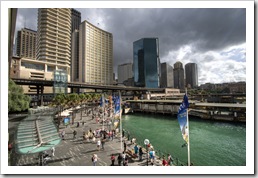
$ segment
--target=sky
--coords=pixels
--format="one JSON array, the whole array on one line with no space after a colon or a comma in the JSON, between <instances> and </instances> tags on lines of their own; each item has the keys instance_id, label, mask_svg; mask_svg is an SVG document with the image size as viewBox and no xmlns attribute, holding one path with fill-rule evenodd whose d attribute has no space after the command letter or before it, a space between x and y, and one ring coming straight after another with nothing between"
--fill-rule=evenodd
<instances>
[{"instance_id":1,"label":"sky","mask_svg":"<svg viewBox=\"0 0 258 178\"><path fill-rule=\"evenodd\" d=\"M246 10L242 8L152 8L81 8L76 10L80 11L82 21L86 20L104 30L113 34L114 73L117 73L117 66L126 63L133 62L133 42L142 38L155 37L159 38L160 63L166 62L172 66L178 61L182 62L184 67L188 62L196 63L198 67L198 84L211 83L218 83L246 81ZM37 9L23 9L19 8L18 11L16 25L16 31L24 27L29 28L33 30L37 30Z\"/></svg>"}]
</instances>

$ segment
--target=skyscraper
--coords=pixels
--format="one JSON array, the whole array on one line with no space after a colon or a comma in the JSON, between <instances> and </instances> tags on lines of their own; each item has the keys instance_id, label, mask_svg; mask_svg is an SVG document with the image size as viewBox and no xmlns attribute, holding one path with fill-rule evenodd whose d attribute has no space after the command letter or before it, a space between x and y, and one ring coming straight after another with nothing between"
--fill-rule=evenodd
<instances>
[{"instance_id":1,"label":"skyscraper","mask_svg":"<svg viewBox=\"0 0 258 178\"><path fill-rule=\"evenodd\" d=\"M38 8L38 27L37 36L36 57L37 61L44 62L46 67L46 71L50 72L57 69L61 69L67 72L68 77L68 81L70 81L70 69L71 51L70 47L71 43L71 9L67 8Z\"/></svg>"},{"instance_id":2,"label":"skyscraper","mask_svg":"<svg viewBox=\"0 0 258 178\"><path fill-rule=\"evenodd\" d=\"M184 72L183 65L182 63L178 61L178 63L177 61L174 65L173 74L174 72L174 88L177 88L183 90L185 89L184 80Z\"/></svg>"},{"instance_id":3,"label":"skyscraper","mask_svg":"<svg viewBox=\"0 0 258 178\"><path fill-rule=\"evenodd\" d=\"M122 64L118 66L118 84L123 84L123 82L129 79L130 77L131 79L133 75L132 68L133 67L132 63L125 63L127 64Z\"/></svg>"},{"instance_id":4,"label":"skyscraper","mask_svg":"<svg viewBox=\"0 0 258 178\"><path fill-rule=\"evenodd\" d=\"M87 21L81 22L79 33L79 81L88 83L93 84L100 84L109 85L113 84L113 37L112 33L107 32L95 26Z\"/></svg>"},{"instance_id":5,"label":"skyscraper","mask_svg":"<svg viewBox=\"0 0 258 178\"><path fill-rule=\"evenodd\" d=\"M160 69L159 48L159 43L158 38L143 38L133 43L133 50L134 70L134 82L135 86L140 87L155 88L159 88L160 86Z\"/></svg>"},{"instance_id":6,"label":"skyscraper","mask_svg":"<svg viewBox=\"0 0 258 178\"><path fill-rule=\"evenodd\" d=\"M74 9L71 9L71 81L74 82L79 80L79 67L78 69L79 61L79 27L81 23L81 12L78 11Z\"/></svg>"},{"instance_id":7,"label":"skyscraper","mask_svg":"<svg viewBox=\"0 0 258 178\"><path fill-rule=\"evenodd\" d=\"M37 32L33 30L25 28L23 28L17 32L16 45L16 55L20 57L25 57L31 59L35 59L36 57L36 36Z\"/></svg>"},{"instance_id":8,"label":"skyscraper","mask_svg":"<svg viewBox=\"0 0 258 178\"><path fill-rule=\"evenodd\" d=\"M162 63L161 66L161 85L160 83L161 88L165 88L169 87L173 88L174 86L174 82L173 67L167 63Z\"/></svg>"},{"instance_id":9,"label":"skyscraper","mask_svg":"<svg viewBox=\"0 0 258 178\"><path fill-rule=\"evenodd\" d=\"M197 64L195 63L187 63L185 66L186 82L186 86L192 88L198 87L198 71Z\"/></svg>"}]
</instances>

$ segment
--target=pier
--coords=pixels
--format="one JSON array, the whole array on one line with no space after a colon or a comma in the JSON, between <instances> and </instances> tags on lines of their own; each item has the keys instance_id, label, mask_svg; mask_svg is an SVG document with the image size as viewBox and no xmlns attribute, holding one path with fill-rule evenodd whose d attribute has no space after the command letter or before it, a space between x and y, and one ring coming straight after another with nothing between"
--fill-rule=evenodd
<instances>
[{"instance_id":1,"label":"pier","mask_svg":"<svg viewBox=\"0 0 258 178\"><path fill-rule=\"evenodd\" d=\"M246 120L246 104L230 103L210 103L202 102L191 100L189 100L190 107L189 108L189 116L195 116L199 117L203 119L217 120L234 121L245 122ZM128 100L125 102L130 103L131 109L134 112L159 113L162 114L171 114L176 115L178 111L180 105L182 101L180 100Z\"/></svg>"}]
</instances>

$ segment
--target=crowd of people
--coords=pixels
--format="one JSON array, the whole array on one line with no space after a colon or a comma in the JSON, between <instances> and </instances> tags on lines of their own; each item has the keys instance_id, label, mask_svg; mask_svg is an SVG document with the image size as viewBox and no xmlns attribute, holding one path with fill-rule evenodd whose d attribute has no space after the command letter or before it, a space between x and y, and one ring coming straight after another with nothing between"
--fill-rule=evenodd
<instances>
[{"instance_id":1,"label":"crowd of people","mask_svg":"<svg viewBox=\"0 0 258 178\"><path fill-rule=\"evenodd\" d=\"M112 110L107 108L103 110L104 109L100 107L98 111L97 107L92 110L91 120L96 120L96 124L100 124L100 127L106 123L106 127L98 128L92 130L91 127L88 131L83 131L81 138L82 137L83 142L90 142L96 144L96 151L105 150L105 142L110 141L117 137L118 131L117 129L111 129L111 124L112 124L110 116L112 117ZM128 166L128 162L130 158L136 159L140 162L143 161L143 156L145 153L148 157L149 162L150 160L150 165L155 165L156 159L156 154L154 149L151 144L147 145L147 150L136 144L136 138L130 138L130 134L131 133L127 132L127 138L125 135L125 131L123 128L122 133L123 143L124 149L122 153L111 154L110 161L111 159L111 166L115 166L116 160L118 166ZM173 160L170 154L167 154L167 159L165 155L162 156L162 166L169 166L173 165ZM94 153L91 158L94 166L97 166L98 158L97 153ZM60 136L64 141L65 137L65 129L60 131ZM74 128L73 133L73 139L77 139L77 132ZM130 141L132 146L133 144L133 149L128 148L126 141ZM77 122L76 128L80 127L80 122ZM86 122L81 121L83 127ZM89 113L86 115L89 115L90 111Z\"/></svg>"}]
</instances>

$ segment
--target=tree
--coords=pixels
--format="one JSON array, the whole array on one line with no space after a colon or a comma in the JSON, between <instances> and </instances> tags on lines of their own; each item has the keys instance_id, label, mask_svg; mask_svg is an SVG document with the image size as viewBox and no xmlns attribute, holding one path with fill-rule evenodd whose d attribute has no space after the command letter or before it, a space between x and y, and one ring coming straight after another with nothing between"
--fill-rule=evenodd
<instances>
[{"instance_id":1,"label":"tree","mask_svg":"<svg viewBox=\"0 0 258 178\"><path fill-rule=\"evenodd\" d=\"M8 88L8 112L23 111L28 109L31 100L29 96L25 95L23 92L23 88L20 86L16 85L14 81L10 79L9 81Z\"/></svg>"}]
</instances>

